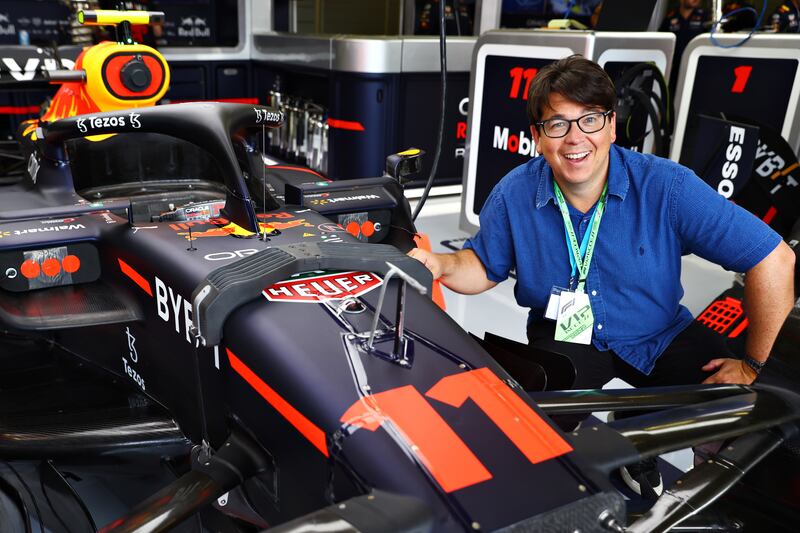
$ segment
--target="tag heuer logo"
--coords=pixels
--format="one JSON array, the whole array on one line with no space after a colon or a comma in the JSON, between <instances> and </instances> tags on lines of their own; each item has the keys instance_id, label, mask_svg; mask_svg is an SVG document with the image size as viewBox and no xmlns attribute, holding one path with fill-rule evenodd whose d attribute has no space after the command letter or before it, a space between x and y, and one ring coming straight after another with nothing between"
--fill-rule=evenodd
<instances>
[{"instance_id":1,"label":"tag heuer logo","mask_svg":"<svg viewBox=\"0 0 800 533\"><path fill-rule=\"evenodd\" d=\"M363 294L381 285L383 280L374 274L365 272L343 272L289 280L277 283L263 291L264 296L271 301L309 302L313 303L331 300L338 300Z\"/></svg>"}]
</instances>

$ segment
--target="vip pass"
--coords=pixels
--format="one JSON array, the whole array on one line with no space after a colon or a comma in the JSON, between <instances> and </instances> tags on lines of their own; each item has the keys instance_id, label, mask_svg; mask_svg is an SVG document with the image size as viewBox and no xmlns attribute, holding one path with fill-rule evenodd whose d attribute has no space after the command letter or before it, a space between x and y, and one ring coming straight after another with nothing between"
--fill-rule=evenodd
<instances>
[{"instance_id":1,"label":"vip pass","mask_svg":"<svg viewBox=\"0 0 800 533\"><path fill-rule=\"evenodd\" d=\"M560 294L558 315L556 325L555 340L580 344L590 344L594 321L588 294L581 292L564 291Z\"/></svg>"}]
</instances>

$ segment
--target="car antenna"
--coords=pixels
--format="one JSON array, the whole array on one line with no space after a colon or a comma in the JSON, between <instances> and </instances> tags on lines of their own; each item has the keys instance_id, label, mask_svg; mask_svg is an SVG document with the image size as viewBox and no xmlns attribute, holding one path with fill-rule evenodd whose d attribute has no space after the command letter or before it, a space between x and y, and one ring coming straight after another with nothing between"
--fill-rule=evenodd
<instances>
[{"instance_id":1,"label":"car antenna","mask_svg":"<svg viewBox=\"0 0 800 533\"><path fill-rule=\"evenodd\" d=\"M130 45L135 44L132 35L131 23L127 20L122 20L120 24L115 26L115 30L117 42ZM118 2L117 7L118 11L125 11L125 6L124 2Z\"/></svg>"},{"instance_id":2,"label":"car antenna","mask_svg":"<svg viewBox=\"0 0 800 533\"><path fill-rule=\"evenodd\" d=\"M189 234L188 236L190 247L186 249L189 251L196 251L197 249L193 244L192 229L191 225L188 225L188 228Z\"/></svg>"},{"instance_id":3,"label":"car antenna","mask_svg":"<svg viewBox=\"0 0 800 533\"><path fill-rule=\"evenodd\" d=\"M261 161L262 175L262 214L266 216L266 164L263 157L264 150L266 149L265 138L265 134L266 128L265 124L262 124L262 141L261 154L259 157ZM263 229L263 239L265 243L268 240L266 226ZM257 220L257 228L261 229L260 225ZM263 220L267 220L265 216Z\"/></svg>"}]
</instances>

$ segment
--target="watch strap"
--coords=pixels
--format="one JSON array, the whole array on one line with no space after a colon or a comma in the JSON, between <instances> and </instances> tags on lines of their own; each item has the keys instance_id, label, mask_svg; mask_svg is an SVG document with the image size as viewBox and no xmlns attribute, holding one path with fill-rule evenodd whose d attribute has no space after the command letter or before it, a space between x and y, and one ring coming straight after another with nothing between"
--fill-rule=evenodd
<instances>
[{"instance_id":1,"label":"watch strap","mask_svg":"<svg viewBox=\"0 0 800 533\"><path fill-rule=\"evenodd\" d=\"M767 362L762 362L754 359L754 358L747 356L743 358L744 363L750 367L758 375L760 374L766 363Z\"/></svg>"}]
</instances>

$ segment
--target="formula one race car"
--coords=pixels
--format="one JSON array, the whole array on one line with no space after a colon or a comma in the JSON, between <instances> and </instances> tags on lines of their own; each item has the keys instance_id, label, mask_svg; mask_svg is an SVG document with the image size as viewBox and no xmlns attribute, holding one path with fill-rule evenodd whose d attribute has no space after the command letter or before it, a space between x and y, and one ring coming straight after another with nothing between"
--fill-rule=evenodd
<instances>
[{"instance_id":1,"label":"formula one race car","mask_svg":"<svg viewBox=\"0 0 800 533\"><path fill-rule=\"evenodd\" d=\"M3 532L312 531L626 531L626 503L607 475L619 466L676 449L727 439L725 447L683 477L627 531L665 531L711 504L798 431L800 395L779 386L705 386L629 391L525 392L522 375L512 375L430 300L431 276L422 264L406 256L416 232L401 185L402 174L415 165L415 152L391 157L388 176L332 183L302 169L283 174L267 170L254 139L282 123L281 111L256 104L191 103L91 113L37 123L25 136L26 177L0 189L0 518ZM547 415L620 409L648 411L645 415L562 433Z\"/></svg>"},{"instance_id":2,"label":"formula one race car","mask_svg":"<svg viewBox=\"0 0 800 533\"><path fill-rule=\"evenodd\" d=\"M5 531L128 531L163 531L183 522L186 530L249 531L276 525L276 530L397 531L523 530L528 531L622 531L626 504L606 478L611 469L651 455L713 440L738 437L716 457L685 475L664 513L646 524L672 525L715 499L796 430L800 396L778 387L691 387L654 391L543 394L538 406L517 382L425 295L432 282L427 269L406 255L414 230L399 182L391 176L342 182L286 183L284 202L271 196L281 180L267 182L260 154L246 139L245 130L279 126L282 113L271 108L238 104L194 103L92 114L39 125L25 182L4 187L0 199L0 322L3 326L0 514ZM207 176L100 183L114 153L140 153L142 167L170 167L182 142L214 164ZM544 414L623 408L664 411L561 434ZM86 135L116 135L102 159ZM344 230L343 217L361 221L365 243ZM92 176L72 175L76 167Z\"/></svg>"}]
</instances>

